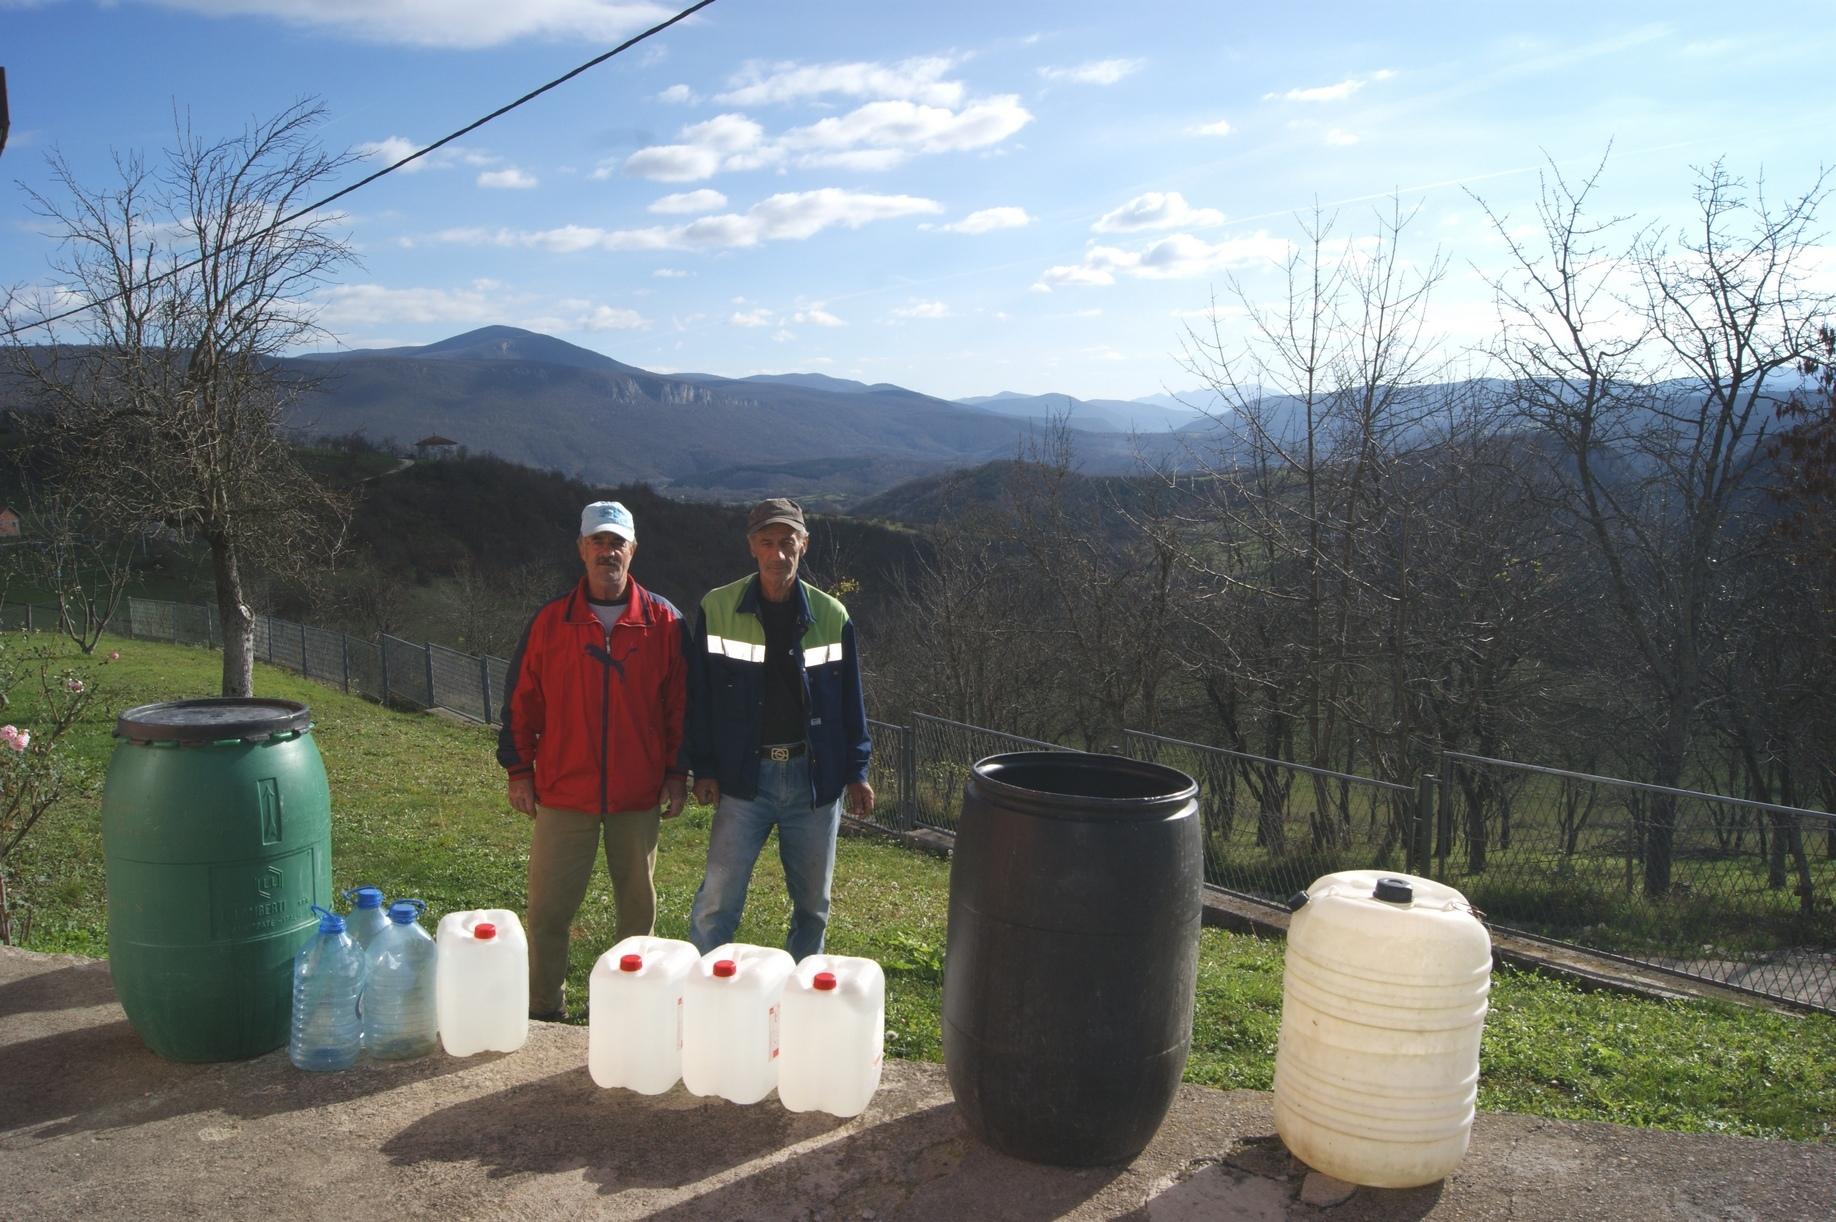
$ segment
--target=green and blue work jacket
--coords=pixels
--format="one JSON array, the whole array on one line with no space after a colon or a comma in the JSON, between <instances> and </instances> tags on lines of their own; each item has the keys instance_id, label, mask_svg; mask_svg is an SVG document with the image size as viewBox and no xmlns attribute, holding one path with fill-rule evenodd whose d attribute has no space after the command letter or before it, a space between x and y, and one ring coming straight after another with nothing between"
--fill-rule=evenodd
<instances>
[{"instance_id":1,"label":"green and blue work jacket","mask_svg":"<svg viewBox=\"0 0 1836 1222\"><path fill-rule=\"evenodd\" d=\"M683 641L688 663L688 691L683 748L684 762L697 779L716 778L723 794L748 799L757 796L764 698L765 628L759 616L759 580L756 574L710 591L700 603L692 633ZM795 583L807 721L806 740L813 805L837 801L848 784L866 780L871 749L853 626L843 603L802 581Z\"/></svg>"}]
</instances>

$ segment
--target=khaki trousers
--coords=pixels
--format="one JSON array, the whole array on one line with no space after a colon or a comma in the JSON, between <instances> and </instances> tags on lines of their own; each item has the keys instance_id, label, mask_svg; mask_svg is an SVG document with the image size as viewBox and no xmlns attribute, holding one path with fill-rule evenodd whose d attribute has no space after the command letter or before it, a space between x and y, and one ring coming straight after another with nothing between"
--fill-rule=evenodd
<instances>
[{"instance_id":1,"label":"khaki trousers","mask_svg":"<svg viewBox=\"0 0 1836 1222\"><path fill-rule=\"evenodd\" d=\"M617 917L615 941L653 932L655 908L654 871L660 820L657 808L597 815L538 805L531 843L528 878L529 1008L532 1013L547 1013L563 1008L571 925L586 892L603 828L605 857L613 888Z\"/></svg>"}]
</instances>

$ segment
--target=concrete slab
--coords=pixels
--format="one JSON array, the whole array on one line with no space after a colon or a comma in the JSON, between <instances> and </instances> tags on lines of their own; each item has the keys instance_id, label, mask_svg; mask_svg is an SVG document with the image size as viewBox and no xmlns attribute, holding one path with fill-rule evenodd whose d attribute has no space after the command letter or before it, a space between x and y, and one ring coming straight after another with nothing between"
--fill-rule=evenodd
<instances>
[{"instance_id":1,"label":"concrete slab","mask_svg":"<svg viewBox=\"0 0 1836 1222\"><path fill-rule=\"evenodd\" d=\"M693 1097L679 1087L655 1099L595 1088L586 1072L586 1030L538 1023L518 1054L424 1060L320 1076L295 1071L282 1051L242 1063L177 1066L147 1052L116 1005L105 962L0 948L0 1216L10 1219L171 1217L274 1218L1052 1219L1370 1219L1826 1219L1836 1214L1836 1145L1682 1135L1506 1115L1480 1115L1467 1161L1443 1183L1410 1191L1325 1192L1279 1145L1266 1093L1184 1087L1153 1145L1129 1166L1076 1170L1038 1166L997 1155L966 1134L939 1065L891 1062L871 1109L853 1120L787 1113L772 1099L747 1108Z\"/></svg>"}]
</instances>

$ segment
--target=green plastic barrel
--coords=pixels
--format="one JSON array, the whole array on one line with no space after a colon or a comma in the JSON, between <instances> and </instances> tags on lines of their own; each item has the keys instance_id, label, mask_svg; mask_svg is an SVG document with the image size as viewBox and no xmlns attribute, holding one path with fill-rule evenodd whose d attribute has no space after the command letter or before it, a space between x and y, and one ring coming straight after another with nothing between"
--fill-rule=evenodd
<instances>
[{"instance_id":1,"label":"green plastic barrel","mask_svg":"<svg viewBox=\"0 0 1836 1222\"><path fill-rule=\"evenodd\" d=\"M107 873L109 956L115 990L133 1028L154 1052L171 1060L190 1062L244 1059L271 1051L288 1041L293 956L318 925L310 906L331 904L329 789L306 706L292 701L222 698L143 705L121 714L103 798L102 827Z\"/></svg>"}]
</instances>

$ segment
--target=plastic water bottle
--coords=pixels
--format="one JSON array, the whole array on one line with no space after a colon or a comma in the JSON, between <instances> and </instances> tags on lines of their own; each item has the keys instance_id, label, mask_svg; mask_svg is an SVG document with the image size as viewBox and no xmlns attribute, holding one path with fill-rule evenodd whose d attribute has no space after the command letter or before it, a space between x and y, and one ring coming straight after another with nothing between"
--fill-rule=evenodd
<instances>
[{"instance_id":1,"label":"plastic water bottle","mask_svg":"<svg viewBox=\"0 0 1836 1222\"><path fill-rule=\"evenodd\" d=\"M708 952L689 973L684 990L682 1081L691 1094L717 1095L738 1104L756 1103L777 1087L780 1049L779 1016L784 986L796 962L782 949L730 943Z\"/></svg>"},{"instance_id":2,"label":"plastic water bottle","mask_svg":"<svg viewBox=\"0 0 1836 1222\"><path fill-rule=\"evenodd\" d=\"M321 917L317 931L294 959L292 1017L289 1055L294 1065L303 1070L334 1071L349 1068L360 1056L362 1027L361 1005L365 979L365 960L348 934L342 917L316 904L311 909Z\"/></svg>"},{"instance_id":3,"label":"plastic water bottle","mask_svg":"<svg viewBox=\"0 0 1836 1222\"><path fill-rule=\"evenodd\" d=\"M518 916L512 911L487 909L447 913L438 924L436 986L439 1039L448 1054L463 1057L486 1051L512 1052L522 1047L528 1036L528 964L526 936Z\"/></svg>"},{"instance_id":4,"label":"plastic water bottle","mask_svg":"<svg viewBox=\"0 0 1836 1222\"><path fill-rule=\"evenodd\" d=\"M367 968L363 1012L363 1045L372 1058L388 1060L410 1059L433 1052L438 1042L436 995L437 946L415 918L425 906L421 900L404 899L393 902L388 908L388 927L374 937L365 953Z\"/></svg>"},{"instance_id":5,"label":"plastic water bottle","mask_svg":"<svg viewBox=\"0 0 1836 1222\"><path fill-rule=\"evenodd\" d=\"M667 1092L681 1077L682 1019L685 980L700 959L692 943L637 934L624 939L599 958L590 976L588 1067L594 1082L603 1088L620 1087L651 1095Z\"/></svg>"},{"instance_id":6,"label":"plastic water bottle","mask_svg":"<svg viewBox=\"0 0 1836 1222\"><path fill-rule=\"evenodd\" d=\"M367 948L374 937L389 925L385 911L386 903L382 890L374 886L363 885L348 890L343 893L352 906L352 911L346 919L347 930L358 946Z\"/></svg>"},{"instance_id":7,"label":"plastic water bottle","mask_svg":"<svg viewBox=\"0 0 1836 1222\"><path fill-rule=\"evenodd\" d=\"M881 966L873 959L815 954L801 960L784 990L782 1002L782 1036L778 1088L780 1102L788 1111L819 1111L850 1118L863 1112L880 1082L883 1060L885 983Z\"/></svg>"}]
</instances>

